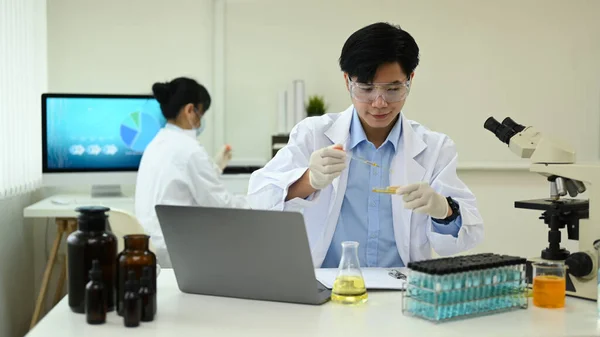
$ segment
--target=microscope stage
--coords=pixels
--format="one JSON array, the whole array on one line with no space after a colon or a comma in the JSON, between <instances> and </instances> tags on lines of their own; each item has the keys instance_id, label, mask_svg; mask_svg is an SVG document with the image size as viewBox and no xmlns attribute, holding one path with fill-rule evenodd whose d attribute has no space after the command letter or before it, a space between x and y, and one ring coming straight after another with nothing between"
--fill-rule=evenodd
<instances>
[{"instance_id":1,"label":"microscope stage","mask_svg":"<svg viewBox=\"0 0 600 337\"><path fill-rule=\"evenodd\" d=\"M531 209L544 211L551 210L560 210L564 212L573 211L580 211L589 209L589 200L579 199L571 199L567 198L567 199L554 200L550 199L538 199L518 201L515 202L515 208Z\"/></svg>"}]
</instances>

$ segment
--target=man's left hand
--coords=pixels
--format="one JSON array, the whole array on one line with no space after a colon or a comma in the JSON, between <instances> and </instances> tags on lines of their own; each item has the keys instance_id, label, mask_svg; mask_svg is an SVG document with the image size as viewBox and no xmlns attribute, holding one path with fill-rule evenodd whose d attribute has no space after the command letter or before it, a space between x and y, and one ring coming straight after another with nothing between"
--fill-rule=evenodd
<instances>
[{"instance_id":1,"label":"man's left hand","mask_svg":"<svg viewBox=\"0 0 600 337\"><path fill-rule=\"evenodd\" d=\"M427 214L436 219L444 219L453 214L446 198L438 193L427 183L418 183L409 185L398 187L396 191L397 196L402 194L405 208L413 210L414 212Z\"/></svg>"}]
</instances>

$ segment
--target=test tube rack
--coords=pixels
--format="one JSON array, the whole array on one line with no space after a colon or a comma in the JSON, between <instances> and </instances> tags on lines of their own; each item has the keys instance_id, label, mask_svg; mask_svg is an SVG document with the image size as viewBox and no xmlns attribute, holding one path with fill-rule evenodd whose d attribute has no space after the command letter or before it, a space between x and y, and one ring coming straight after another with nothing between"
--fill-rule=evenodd
<instances>
[{"instance_id":1,"label":"test tube rack","mask_svg":"<svg viewBox=\"0 0 600 337\"><path fill-rule=\"evenodd\" d=\"M438 323L451 320L487 315L519 309L528 309L528 290L525 275L526 258L487 253L479 254L412 262L407 265L409 270L406 290L402 297L402 311L404 315L417 317Z\"/></svg>"}]
</instances>

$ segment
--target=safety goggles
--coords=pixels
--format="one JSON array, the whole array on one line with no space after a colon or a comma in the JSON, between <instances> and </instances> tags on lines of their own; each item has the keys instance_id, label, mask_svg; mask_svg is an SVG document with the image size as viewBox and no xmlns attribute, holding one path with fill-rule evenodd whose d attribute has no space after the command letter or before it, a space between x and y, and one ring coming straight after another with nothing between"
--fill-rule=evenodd
<instances>
[{"instance_id":1,"label":"safety goggles","mask_svg":"<svg viewBox=\"0 0 600 337\"><path fill-rule=\"evenodd\" d=\"M351 96L359 102L367 103L371 103L376 100L380 96L382 96L383 100L389 103L393 103L403 101L407 97L410 90L410 81L394 83L374 83L370 84L354 82L350 79L348 80Z\"/></svg>"}]
</instances>

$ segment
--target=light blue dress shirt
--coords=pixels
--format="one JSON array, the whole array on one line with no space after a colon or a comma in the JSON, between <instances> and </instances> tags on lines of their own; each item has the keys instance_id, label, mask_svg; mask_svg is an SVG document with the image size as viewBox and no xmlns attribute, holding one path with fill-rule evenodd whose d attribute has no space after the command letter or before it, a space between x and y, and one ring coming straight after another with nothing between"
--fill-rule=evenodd
<instances>
[{"instance_id":1,"label":"light blue dress shirt","mask_svg":"<svg viewBox=\"0 0 600 337\"><path fill-rule=\"evenodd\" d=\"M341 259L342 251L341 243L345 241L355 241L359 242L358 255L361 267L402 267L404 264L398 252L394 235L392 212L391 195L371 192L374 187L387 187L389 183L389 170L393 158L397 151L400 138L402 134L402 122L397 122L382 145L378 148L368 141L356 111L354 111L350 129L350 143L347 151L351 151L355 157L362 158L378 164L381 167L373 167L357 160L350 160L347 185L336 229L330 247L322 265L323 268L337 268ZM440 224L433 221L433 228L437 233L457 236L462 224L460 216L449 224Z\"/></svg>"}]
</instances>

